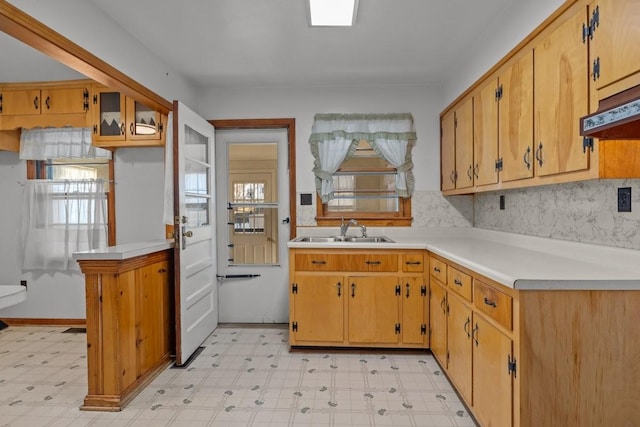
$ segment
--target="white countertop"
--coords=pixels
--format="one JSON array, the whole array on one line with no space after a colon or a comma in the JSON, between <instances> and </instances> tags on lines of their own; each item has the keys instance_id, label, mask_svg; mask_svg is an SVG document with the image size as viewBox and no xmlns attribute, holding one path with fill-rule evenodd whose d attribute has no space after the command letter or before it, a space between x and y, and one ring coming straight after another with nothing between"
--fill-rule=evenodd
<instances>
[{"instance_id":1,"label":"white countertop","mask_svg":"<svg viewBox=\"0 0 640 427\"><path fill-rule=\"evenodd\" d=\"M546 289L563 290L591 289L622 290L640 290L640 251L537 237L472 228L403 229L390 228L379 230L370 229L369 236L383 235L393 239L396 243L317 243L289 242L288 247L408 249L425 249L442 256L510 288L525 290L529 289L542 290ZM302 230L301 235L336 235L336 229Z\"/></svg>"},{"instance_id":2,"label":"white countertop","mask_svg":"<svg viewBox=\"0 0 640 427\"><path fill-rule=\"evenodd\" d=\"M155 240L153 241L135 242L103 248L73 253L73 259L78 261L83 260L123 260L139 256L174 248L174 240Z\"/></svg>"}]
</instances>

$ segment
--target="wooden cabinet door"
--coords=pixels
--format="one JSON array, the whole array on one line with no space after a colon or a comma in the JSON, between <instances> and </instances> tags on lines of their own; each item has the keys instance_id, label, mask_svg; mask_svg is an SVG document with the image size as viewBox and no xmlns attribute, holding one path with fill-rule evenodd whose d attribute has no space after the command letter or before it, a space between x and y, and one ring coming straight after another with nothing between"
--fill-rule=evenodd
<instances>
[{"instance_id":1,"label":"wooden cabinet door","mask_svg":"<svg viewBox=\"0 0 640 427\"><path fill-rule=\"evenodd\" d=\"M125 127L126 115L126 106L125 97L121 93L107 88L99 87L95 87L93 97L93 111L92 116L94 141L100 143L119 141L124 141L126 137ZM101 146L106 144L97 144Z\"/></svg>"},{"instance_id":2,"label":"wooden cabinet door","mask_svg":"<svg viewBox=\"0 0 640 427\"><path fill-rule=\"evenodd\" d=\"M472 318L472 312L454 293L448 292L448 327L447 331L448 337L448 372L451 379L460 393L468 404L472 404L472 348L471 344Z\"/></svg>"},{"instance_id":3,"label":"wooden cabinet door","mask_svg":"<svg viewBox=\"0 0 640 427\"><path fill-rule=\"evenodd\" d=\"M529 51L500 75L499 80L500 95L499 108L499 125L500 157L503 163L500 178L504 182L533 177L534 173L533 156L533 69L533 51Z\"/></svg>"},{"instance_id":4,"label":"wooden cabinet door","mask_svg":"<svg viewBox=\"0 0 640 427\"><path fill-rule=\"evenodd\" d=\"M164 127L162 115L141 103L130 98L126 98L126 126L127 139L132 140L160 140Z\"/></svg>"},{"instance_id":5,"label":"wooden cabinet door","mask_svg":"<svg viewBox=\"0 0 640 427\"><path fill-rule=\"evenodd\" d=\"M481 425L492 426L507 426L512 425L513 395L512 376L507 366L512 353L512 341L478 315L474 315L473 324L473 401L474 413Z\"/></svg>"},{"instance_id":6,"label":"wooden cabinet door","mask_svg":"<svg viewBox=\"0 0 640 427\"><path fill-rule=\"evenodd\" d=\"M22 115L27 115L40 114L41 110L41 94L39 89L34 89L30 90L0 90L0 114L9 116Z\"/></svg>"},{"instance_id":7,"label":"wooden cabinet door","mask_svg":"<svg viewBox=\"0 0 640 427\"><path fill-rule=\"evenodd\" d=\"M425 344L427 337L426 333L427 321L427 307L426 286L422 277L416 276L404 276L401 280L401 309L402 307L401 330L402 342L405 344Z\"/></svg>"},{"instance_id":8,"label":"wooden cabinet door","mask_svg":"<svg viewBox=\"0 0 640 427\"><path fill-rule=\"evenodd\" d=\"M442 117L441 126L441 190L443 191L455 189L455 112L454 110L450 110Z\"/></svg>"},{"instance_id":9,"label":"wooden cabinet door","mask_svg":"<svg viewBox=\"0 0 640 427\"><path fill-rule=\"evenodd\" d=\"M476 186L494 184L498 182L498 173L496 169L496 161L498 157L498 100L496 95L496 91L498 86L496 80L492 79L474 96L473 105L473 130L474 140L473 142L474 164L473 172Z\"/></svg>"},{"instance_id":10,"label":"wooden cabinet door","mask_svg":"<svg viewBox=\"0 0 640 427\"><path fill-rule=\"evenodd\" d=\"M455 154L456 176L456 189L467 188L472 187L474 183L473 172L473 98L469 97L456 111L455 134Z\"/></svg>"},{"instance_id":11,"label":"wooden cabinet door","mask_svg":"<svg viewBox=\"0 0 640 427\"><path fill-rule=\"evenodd\" d=\"M88 111L89 93L88 88L50 88L42 90L42 114L55 114L84 113Z\"/></svg>"},{"instance_id":12,"label":"wooden cabinet door","mask_svg":"<svg viewBox=\"0 0 640 427\"><path fill-rule=\"evenodd\" d=\"M600 23L595 27L592 40L590 40L591 60L599 63L599 78L595 79L595 86L599 89L640 71L640 24L640 9L637 0L596 0L590 9L589 20L593 17L597 7L597 15ZM591 77L594 72L591 68Z\"/></svg>"},{"instance_id":13,"label":"wooden cabinet door","mask_svg":"<svg viewBox=\"0 0 640 427\"><path fill-rule=\"evenodd\" d=\"M536 175L542 176L587 169L589 165L589 150L583 151L583 140L579 133L579 119L588 113L588 47L582 40L582 26L587 20L586 6L538 43L534 49L534 152Z\"/></svg>"},{"instance_id":14,"label":"wooden cabinet door","mask_svg":"<svg viewBox=\"0 0 640 427\"><path fill-rule=\"evenodd\" d=\"M292 343L302 341L325 342L329 343L334 342L342 343L344 339L344 302L345 294L344 277L340 275L314 275L296 274L291 291L291 320L296 325L291 333L293 338Z\"/></svg>"},{"instance_id":15,"label":"wooden cabinet door","mask_svg":"<svg viewBox=\"0 0 640 427\"><path fill-rule=\"evenodd\" d=\"M447 360L446 356L447 352L447 292L444 288L432 280L430 287L429 308L430 348L433 354L445 370L447 367Z\"/></svg>"},{"instance_id":16,"label":"wooden cabinet door","mask_svg":"<svg viewBox=\"0 0 640 427\"><path fill-rule=\"evenodd\" d=\"M399 334L396 329L399 325L399 296L396 292L396 288L399 284L398 277L378 276L350 276L347 282L348 314L348 341L353 344L396 344L399 340Z\"/></svg>"},{"instance_id":17,"label":"wooden cabinet door","mask_svg":"<svg viewBox=\"0 0 640 427\"><path fill-rule=\"evenodd\" d=\"M164 356L169 354L171 347L170 341L171 333L170 328L172 316L171 311L169 261L167 260L142 267L135 272L139 275L136 279L137 286L136 291L136 346L137 368L136 377L139 377L154 367Z\"/></svg>"}]
</instances>

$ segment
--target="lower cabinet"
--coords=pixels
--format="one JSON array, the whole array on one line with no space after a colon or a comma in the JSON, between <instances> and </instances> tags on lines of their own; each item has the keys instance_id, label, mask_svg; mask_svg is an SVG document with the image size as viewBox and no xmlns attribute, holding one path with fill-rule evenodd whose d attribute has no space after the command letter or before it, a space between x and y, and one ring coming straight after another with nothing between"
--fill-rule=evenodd
<instances>
[{"instance_id":1,"label":"lower cabinet","mask_svg":"<svg viewBox=\"0 0 640 427\"><path fill-rule=\"evenodd\" d=\"M290 346L384 347L397 348L428 348L428 304L427 299L428 279L425 273L426 252L421 250L388 250L308 249L290 248Z\"/></svg>"},{"instance_id":2,"label":"lower cabinet","mask_svg":"<svg viewBox=\"0 0 640 427\"><path fill-rule=\"evenodd\" d=\"M171 355L174 348L173 317L172 252L168 250L122 260L80 260L79 264L85 276L87 344L88 391L80 410L119 411L165 368L171 363Z\"/></svg>"},{"instance_id":3,"label":"lower cabinet","mask_svg":"<svg viewBox=\"0 0 640 427\"><path fill-rule=\"evenodd\" d=\"M513 344L513 296L498 289L501 285L487 285L471 272L432 254L429 262L431 279L430 302L431 350L450 380L481 426L513 426L513 404L514 400L515 360Z\"/></svg>"}]
</instances>

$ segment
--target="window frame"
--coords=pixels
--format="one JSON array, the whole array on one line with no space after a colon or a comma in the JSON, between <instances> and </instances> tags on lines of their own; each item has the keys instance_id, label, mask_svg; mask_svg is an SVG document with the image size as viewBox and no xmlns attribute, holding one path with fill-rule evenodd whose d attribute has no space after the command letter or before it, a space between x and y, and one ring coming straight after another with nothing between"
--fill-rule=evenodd
<instances>
[{"instance_id":1,"label":"window frame","mask_svg":"<svg viewBox=\"0 0 640 427\"><path fill-rule=\"evenodd\" d=\"M109 178L109 190L107 193L107 242L109 246L114 246L116 241L115 204L115 186L113 176L114 178L114 162L111 158L108 162ZM33 160L27 160L27 174L26 179L37 179L37 176L44 176L46 172L46 166L44 162L40 162L40 170L38 170L37 161Z\"/></svg>"},{"instance_id":2,"label":"window frame","mask_svg":"<svg viewBox=\"0 0 640 427\"><path fill-rule=\"evenodd\" d=\"M411 226L412 221L411 210L411 197L398 197L398 212L392 212L388 211L382 212L360 211L342 212L330 211L327 203L323 203L321 197L316 193L316 205L317 209L316 221L318 226L335 226L341 223L342 218L356 219L358 223L367 226ZM355 157L351 157L343 162L333 175L334 176L348 172L354 172L354 176L360 173L397 173L396 169L392 167L382 168L379 166L372 166L367 168L348 166L344 165ZM362 148L363 151L373 151L367 140L360 140L360 146L365 142L368 148ZM378 160L383 157L377 155Z\"/></svg>"}]
</instances>

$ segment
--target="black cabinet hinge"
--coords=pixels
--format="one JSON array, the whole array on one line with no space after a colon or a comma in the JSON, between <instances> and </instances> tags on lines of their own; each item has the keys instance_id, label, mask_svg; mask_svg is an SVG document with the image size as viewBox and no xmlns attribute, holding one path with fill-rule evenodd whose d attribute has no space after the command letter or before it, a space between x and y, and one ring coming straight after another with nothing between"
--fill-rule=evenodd
<instances>
[{"instance_id":1,"label":"black cabinet hinge","mask_svg":"<svg viewBox=\"0 0 640 427\"><path fill-rule=\"evenodd\" d=\"M94 95L93 98L93 104L96 105L97 105L98 101L98 97L95 93Z\"/></svg>"},{"instance_id":2,"label":"black cabinet hinge","mask_svg":"<svg viewBox=\"0 0 640 427\"><path fill-rule=\"evenodd\" d=\"M600 58L598 57L596 57L593 62L592 70L593 80L596 81L600 76Z\"/></svg>"},{"instance_id":3,"label":"black cabinet hinge","mask_svg":"<svg viewBox=\"0 0 640 427\"><path fill-rule=\"evenodd\" d=\"M421 324L420 331L421 331L421 335L426 335L427 331L426 326L425 324Z\"/></svg>"},{"instance_id":4,"label":"black cabinet hinge","mask_svg":"<svg viewBox=\"0 0 640 427\"><path fill-rule=\"evenodd\" d=\"M421 296L426 296L427 294L427 290L425 285L421 285Z\"/></svg>"},{"instance_id":5,"label":"black cabinet hinge","mask_svg":"<svg viewBox=\"0 0 640 427\"><path fill-rule=\"evenodd\" d=\"M401 327L400 323L396 323L395 326L395 332L396 334L400 334Z\"/></svg>"},{"instance_id":6,"label":"black cabinet hinge","mask_svg":"<svg viewBox=\"0 0 640 427\"><path fill-rule=\"evenodd\" d=\"M590 148L590 151L593 152L594 150L594 138L590 137L583 137L583 153L586 153L587 148Z\"/></svg>"},{"instance_id":7,"label":"black cabinet hinge","mask_svg":"<svg viewBox=\"0 0 640 427\"><path fill-rule=\"evenodd\" d=\"M516 376L517 365L515 357L512 358L510 354L508 357L508 374L511 375L511 373L515 379Z\"/></svg>"},{"instance_id":8,"label":"black cabinet hinge","mask_svg":"<svg viewBox=\"0 0 640 427\"><path fill-rule=\"evenodd\" d=\"M297 283L293 283L292 286L292 292L293 294L297 294L298 292L298 287Z\"/></svg>"},{"instance_id":9,"label":"black cabinet hinge","mask_svg":"<svg viewBox=\"0 0 640 427\"><path fill-rule=\"evenodd\" d=\"M296 321L294 321L291 326L292 332L297 332L298 330L298 325Z\"/></svg>"},{"instance_id":10,"label":"black cabinet hinge","mask_svg":"<svg viewBox=\"0 0 640 427\"><path fill-rule=\"evenodd\" d=\"M400 285L396 285L395 291L395 295L401 295L401 287Z\"/></svg>"},{"instance_id":11,"label":"black cabinet hinge","mask_svg":"<svg viewBox=\"0 0 640 427\"><path fill-rule=\"evenodd\" d=\"M162 133L164 129L164 125L163 123L159 123L158 128L159 132Z\"/></svg>"},{"instance_id":12,"label":"black cabinet hinge","mask_svg":"<svg viewBox=\"0 0 640 427\"><path fill-rule=\"evenodd\" d=\"M495 170L498 172L503 170L503 160L504 159L500 158L496 160L495 165Z\"/></svg>"},{"instance_id":13,"label":"black cabinet hinge","mask_svg":"<svg viewBox=\"0 0 640 427\"><path fill-rule=\"evenodd\" d=\"M495 91L495 99L496 101L500 101L502 99L503 95L503 86L501 83Z\"/></svg>"}]
</instances>

